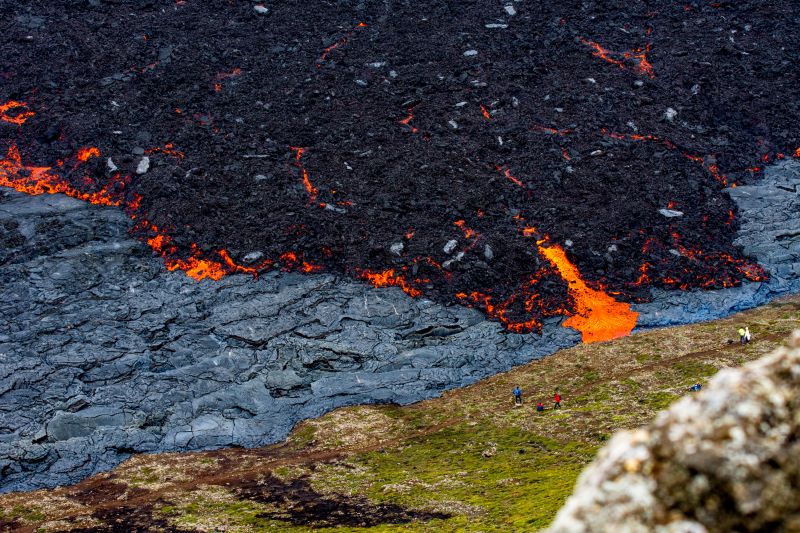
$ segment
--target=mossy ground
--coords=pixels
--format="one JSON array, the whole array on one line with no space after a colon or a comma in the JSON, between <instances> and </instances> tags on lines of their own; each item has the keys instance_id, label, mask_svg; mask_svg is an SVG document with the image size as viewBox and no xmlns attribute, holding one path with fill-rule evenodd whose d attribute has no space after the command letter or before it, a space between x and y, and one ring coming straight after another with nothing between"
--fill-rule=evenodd
<instances>
[{"instance_id":1,"label":"mossy ground","mask_svg":"<svg viewBox=\"0 0 800 533\"><path fill-rule=\"evenodd\" d=\"M285 443L262 449L136 456L109 473L98 475L73 487L0 496L0 529L58 531L109 524L109 512L134 513L154 530L209 531L394 531L533 531L548 525L571 491L578 475L615 430L643 425L673 401L687 394L692 383L704 382L721 368L739 366L771 351L800 325L800 298L794 297L717 322L647 332L616 341L577 346L434 399L409 406L363 406L341 409L298 425ZM745 347L734 342L738 326L747 323L755 340ZM524 391L525 405L514 408L511 391L518 384ZM554 410L549 399L557 388L564 398L562 410ZM548 409L538 414L533 407L540 400Z\"/></svg>"}]
</instances>

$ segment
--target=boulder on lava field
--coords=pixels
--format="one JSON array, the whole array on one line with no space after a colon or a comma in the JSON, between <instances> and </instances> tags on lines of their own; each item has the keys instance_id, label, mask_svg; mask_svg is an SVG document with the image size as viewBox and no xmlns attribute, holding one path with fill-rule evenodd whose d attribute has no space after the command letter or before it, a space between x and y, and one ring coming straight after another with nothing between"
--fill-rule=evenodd
<instances>
[{"instance_id":1,"label":"boulder on lava field","mask_svg":"<svg viewBox=\"0 0 800 533\"><path fill-rule=\"evenodd\" d=\"M722 370L697 397L684 398L658 417L649 427L617 434L581 476L574 493L559 513L549 532L554 533L579 533L609 531L650 532L800 531L800 395L800 331L795 331L791 348L783 348L740 369Z\"/></svg>"}]
</instances>

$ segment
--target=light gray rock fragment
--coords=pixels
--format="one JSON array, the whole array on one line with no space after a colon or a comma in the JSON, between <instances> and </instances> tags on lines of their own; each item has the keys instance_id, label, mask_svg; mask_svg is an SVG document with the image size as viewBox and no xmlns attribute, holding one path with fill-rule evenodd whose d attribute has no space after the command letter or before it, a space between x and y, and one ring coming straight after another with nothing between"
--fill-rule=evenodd
<instances>
[{"instance_id":1,"label":"light gray rock fragment","mask_svg":"<svg viewBox=\"0 0 800 533\"><path fill-rule=\"evenodd\" d=\"M150 165L150 158L147 156L143 156L137 165L136 173L140 175L144 174L149 171Z\"/></svg>"}]
</instances>

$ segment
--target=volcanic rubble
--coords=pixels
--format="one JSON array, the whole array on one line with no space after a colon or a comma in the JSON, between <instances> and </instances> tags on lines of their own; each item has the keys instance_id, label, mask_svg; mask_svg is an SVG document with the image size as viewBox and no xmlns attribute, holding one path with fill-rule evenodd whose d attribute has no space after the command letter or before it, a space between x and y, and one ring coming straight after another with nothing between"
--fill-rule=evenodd
<instances>
[{"instance_id":1,"label":"volcanic rubble","mask_svg":"<svg viewBox=\"0 0 800 533\"><path fill-rule=\"evenodd\" d=\"M133 232L164 257L167 266L201 279L239 272L254 274L273 268L341 273L382 286L397 285L411 295L476 306L514 331L538 330L544 317L581 312L583 297L600 291L626 302L647 301L651 289L719 288L765 278L765 273L734 244L738 212L724 188L755 182L766 162L800 156L797 13L788 2L744 0L734 2L510 1L287 1L268 3L179 0L0 1L0 151L0 184L31 193L60 192L95 203L118 205L133 219Z\"/></svg>"}]
</instances>

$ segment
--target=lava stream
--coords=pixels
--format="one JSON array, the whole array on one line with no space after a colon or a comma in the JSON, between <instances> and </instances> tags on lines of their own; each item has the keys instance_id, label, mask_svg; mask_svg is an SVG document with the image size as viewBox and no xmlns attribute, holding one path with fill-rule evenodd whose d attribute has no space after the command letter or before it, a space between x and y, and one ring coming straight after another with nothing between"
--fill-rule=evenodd
<instances>
[{"instance_id":1,"label":"lava stream","mask_svg":"<svg viewBox=\"0 0 800 533\"><path fill-rule=\"evenodd\" d=\"M638 313L631 310L629 304L617 301L601 290L592 289L582 278L578 268L570 262L562 248L556 245L541 246L545 241L538 241L540 252L557 270L563 279L567 282L569 292L575 303L575 313L564 322L562 326L572 328L581 332L583 342L589 343L603 341L625 336L629 334L635 326L638 318Z\"/></svg>"}]
</instances>

